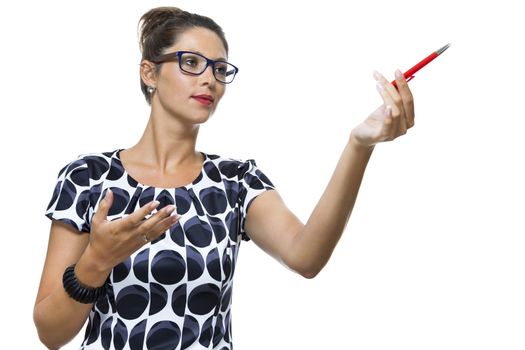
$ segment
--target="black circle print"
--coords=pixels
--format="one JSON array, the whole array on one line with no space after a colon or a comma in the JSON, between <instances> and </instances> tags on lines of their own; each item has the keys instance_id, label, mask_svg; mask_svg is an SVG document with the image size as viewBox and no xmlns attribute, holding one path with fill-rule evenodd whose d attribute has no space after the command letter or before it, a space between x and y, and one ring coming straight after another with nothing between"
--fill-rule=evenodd
<instances>
[{"instance_id":1,"label":"black circle print","mask_svg":"<svg viewBox=\"0 0 525 350\"><path fill-rule=\"evenodd\" d=\"M247 205L259 194L273 187L270 181L257 167L253 160L243 162L214 155L207 155L199 176L191 184L175 188L157 188L141 184L130 177L118 156L118 151L81 156L61 169L46 212L48 217L62 221L86 232L90 231L92 217L109 188L113 191L114 197L108 220L121 220L154 200L161 202L156 211L169 204L174 204L181 219L154 240L147 243L114 267L108 280L107 295L96 303L90 315L81 349L181 349L209 347L225 350L232 350L231 332L232 281L240 239L248 239L237 230L240 220L244 220Z\"/></svg>"},{"instance_id":2,"label":"black circle print","mask_svg":"<svg viewBox=\"0 0 525 350\"><path fill-rule=\"evenodd\" d=\"M134 319L140 316L145 311L147 306L149 302L149 293L144 287L136 285L131 285L121 290L118 294L116 299L116 303L122 317L126 319Z\"/></svg>"},{"instance_id":3,"label":"black circle print","mask_svg":"<svg viewBox=\"0 0 525 350\"><path fill-rule=\"evenodd\" d=\"M186 272L186 263L180 253L170 250L164 250L157 253L153 259L151 265L151 271L153 276L157 282L170 285L180 282Z\"/></svg>"},{"instance_id":4,"label":"black circle print","mask_svg":"<svg viewBox=\"0 0 525 350\"><path fill-rule=\"evenodd\" d=\"M149 350L158 350L175 349L178 345L180 340L181 332L179 328L176 323L169 321L162 321L153 325L153 326L148 333L147 338L146 345Z\"/></svg>"},{"instance_id":5,"label":"black circle print","mask_svg":"<svg viewBox=\"0 0 525 350\"><path fill-rule=\"evenodd\" d=\"M191 311L199 315L203 315L207 314L213 310L217 306L219 299L220 291L218 287L214 284L209 283L202 285L198 286L191 292L189 296L188 305Z\"/></svg>"}]
</instances>

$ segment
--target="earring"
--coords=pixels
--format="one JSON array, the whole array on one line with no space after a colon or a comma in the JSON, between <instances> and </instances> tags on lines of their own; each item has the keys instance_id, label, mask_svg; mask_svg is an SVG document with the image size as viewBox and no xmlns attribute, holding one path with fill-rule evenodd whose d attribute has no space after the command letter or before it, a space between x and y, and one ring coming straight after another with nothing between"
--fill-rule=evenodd
<instances>
[{"instance_id":1,"label":"earring","mask_svg":"<svg viewBox=\"0 0 525 350\"><path fill-rule=\"evenodd\" d=\"M148 86L147 90L151 95L155 90L156 88L153 86Z\"/></svg>"}]
</instances>

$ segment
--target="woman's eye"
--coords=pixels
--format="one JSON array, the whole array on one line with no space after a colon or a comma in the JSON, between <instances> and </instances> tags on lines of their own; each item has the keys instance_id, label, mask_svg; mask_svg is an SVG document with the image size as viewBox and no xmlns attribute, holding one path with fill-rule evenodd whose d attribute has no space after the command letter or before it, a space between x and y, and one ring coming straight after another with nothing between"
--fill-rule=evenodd
<instances>
[{"instance_id":1,"label":"woman's eye","mask_svg":"<svg viewBox=\"0 0 525 350\"><path fill-rule=\"evenodd\" d=\"M193 67L197 65L197 60L196 60L192 58L188 58L186 59L185 59L184 63L185 65Z\"/></svg>"},{"instance_id":2,"label":"woman's eye","mask_svg":"<svg viewBox=\"0 0 525 350\"><path fill-rule=\"evenodd\" d=\"M226 75L227 69L227 67L223 66L217 66L216 69L216 73L220 74L221 75Z\"/></svg>"}]
</instances>

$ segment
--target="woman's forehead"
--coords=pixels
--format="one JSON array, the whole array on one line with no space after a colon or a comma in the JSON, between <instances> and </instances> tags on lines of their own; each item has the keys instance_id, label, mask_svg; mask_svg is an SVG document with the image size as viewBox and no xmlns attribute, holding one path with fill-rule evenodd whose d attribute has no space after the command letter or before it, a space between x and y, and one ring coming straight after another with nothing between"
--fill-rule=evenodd
<instances>
[{"instance_id":1,"label":"woman's forehead","mask_svg":"<svg viewBox=\"0 0 525 350\"><path fill-rule=\"evenodd\" d=\"M175 44L165 51L167 52L171 52L179 50L192 51L199 53L211 59L226 59L227 56L226 51L221 39L216 33L209 29L201 27L194 27L186 30L179 35Z\"/></svg>"}]
</instances>

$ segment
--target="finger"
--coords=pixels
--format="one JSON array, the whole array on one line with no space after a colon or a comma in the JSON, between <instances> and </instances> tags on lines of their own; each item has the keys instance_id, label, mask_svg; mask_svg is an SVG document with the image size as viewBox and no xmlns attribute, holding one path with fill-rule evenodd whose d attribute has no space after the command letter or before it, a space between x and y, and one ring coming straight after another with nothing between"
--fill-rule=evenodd
<instances>
[{"instance_id":1,"label":"finger","mask_svg":"<svg viewBox=\"0 0 525 350\"><path fill-rule=\"evenodd\" d=\"M110 209L113 202L113 192L108 188L105 193L104 197L100 202L97 212L93 215L92 221L95 223L101 222L107 220L107 217Z\"/></svg>"},{"instance_id":2,"label":"finger","mask_svg":"<svg viewBox=\"0 0 525 350\"><path fill-rule=\"evenodd\" d=\"M404 107L404 103L402 93L400 86L405 85L405 88L408 88L407 84L403 75L398 68L395 72L396 81L397 85L397 90L395 86L394 88L397 93L399 99L395 101L397 106L400 110L399 121L399 126L398 135L402 135L406 134L408 128L407 126L408 124L406 112ZM396 114L392 117L397 118ZM388 85L393 86L390 82Z\"/></svg>"},{"instance_id":3,"label":"finger","mask_svg":"<svg viewBox=\"0 0 525 350\"><path fill-rule=\"evenodd\" d=\"M127 224L131 227L134 227L142 223L147 215L151 213L154 209L158 207L160 203L159 201L151 201L131 214L127 217L122 220L122 222Z\"/></svg>"},{"instance_id":4,"label":"finger","mask_svg":"<svg viewBox=\"0 0 525 350\"><path fill-rule=\"evenodd\" d=\"M380 94L382 99L385 106L391 106L394 104L394 100L393 102L392 98L386 89L384 84L383 82L377 81L376 84L376 88L379 93Z\"/></svg>"},{"instance_id":5,"label":"finger","mask_svg":"<svg viewBox=\"0 0 525 350\"><path fill-rule=\"evenodd\" d=\"M374 78L385 87L385 89L388 93L392 102L392 112L393 116L400 115L404 115L404 110L403 106L402 99L399 93L396 89L383 75L376 71L374 71Z\"/></svg>"},{"instance_id":6,"label":"finger","mask_svg":"<svg viewBox=\"0 0 525 350\"><path fill-rule=\"evenodd\" d=\"M390 106L386 106L383 110L382 113L384 117L380 134L381 140L382 141L389 141L394 139L395 131L398 128L394 125L394 121L392 117L392 111Z\"/></svg>"},{"instance_id":7,"label":"finger","mask_svg":"<svg viewBox=\"0 0 525 350\"><path fill-rule=\"evenodd\" d=\"M145 233L150 233L159 222L163 220L172 215L176 215L176 207L173 205L167 205L149 218L145 220L143 220L137 228L137 231L142 233L147 232Z\"/></svg>"},{"instance_id":8,"label":"finger","mask_svg":"<svg viewBox=\"0 0 525 350\"><path fill-rule=\"evenodd\" d=\"M392 116L394 120L397 120L398 129L397 131L397 135L402 135L406 133L408 126L408 122L406 112L404 106L404 102L400 92L388 81L382 75L377 72L374 73L378 73L373 76L378 78L380 82L384 83L386 89L389 93L393 101ZM395 73L398 89L399 86L404 84L405 88L408 88L407 83L403 75L399 69Z\"/></svg>"},{"instance_id":9,"label":"finger","mask_svg":"<svg viewBox=\"0 0 525 350\"><path fill-rule=\"evenodd\" d=\"M398 88L398 91L401 97L405 114L405 118L408 129L414 125L414 111L413 96L406 80L399 69L395 72L396 79L396 83Z\"/></svg>"},{"instance_id":10,"label":"finger","mask_svg":"<svg viewBox=\"0 0 525 350\"><path fill-rule=\"evenodd\" d=\"M388 125L388 129L390 133L397 134L400 132L402 126L400 125L399 110L395 108L395 104L391 96L382 82L378 81L376 87L382 98L384 102L385 108L382 112L385 114L385 118L390 117L392 125Z\"/></svg>"},{"instance_id":11,"label":"finger","mask_svg":"<svg viewBox=\"0 0 525 350\"><path fill-rule=\"evenodd\" d=\"M152 240L156 239L169 229L179 221L181 217L181 215L179 215L174 212L173 214L167 217L160 221L149 231L148 237L151 241Z\"/></svg>"}]
</instances>

